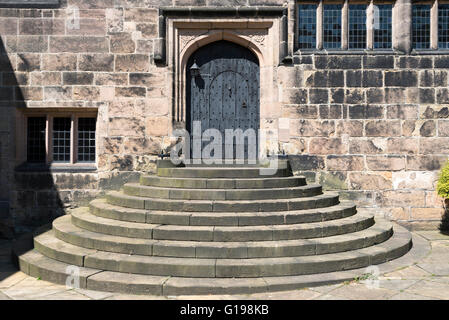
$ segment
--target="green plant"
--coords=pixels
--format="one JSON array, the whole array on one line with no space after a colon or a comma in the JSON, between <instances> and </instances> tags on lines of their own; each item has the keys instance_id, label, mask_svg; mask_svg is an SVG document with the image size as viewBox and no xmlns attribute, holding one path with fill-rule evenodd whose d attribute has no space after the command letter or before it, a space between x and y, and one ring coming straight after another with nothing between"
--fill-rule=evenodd
<instances>
[{"instance_id":1,"label":"green plant","mask_svg":"<svg viewBox=\"0 0 449 320\"><path fill-rule=\"evenodd\" d=\"M449 199L449 160L443 167L441 171L437 186L437 191L438 195L445 199Z\"/></svg>"}]
</instances>

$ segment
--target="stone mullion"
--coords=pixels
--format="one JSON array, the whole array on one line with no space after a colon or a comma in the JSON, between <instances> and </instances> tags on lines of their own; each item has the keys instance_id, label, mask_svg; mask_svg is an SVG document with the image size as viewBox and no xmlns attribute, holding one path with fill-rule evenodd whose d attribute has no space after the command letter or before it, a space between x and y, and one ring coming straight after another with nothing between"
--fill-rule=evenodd
<instances>
[{"instance_id":1,"label":"stone mullion","mask_svg":"<svg viewBox=\"0 0 449 320\"><path fill-rule=\"evenodd\" d=\"M394 5L393 12L393 49L402 52L406 53L410 53L412 49L411 29L412 27L412 5L411 0L397 0Z\"/></svg>"},{"instance_id":2,"label":"stone mullion","mask_svg":"<svg viewBox=\"0 0 449 320\"><path fill-rule=\"evenodd\" d=\"M318 5L317 8L317 16L316 35L316 48L320 50L323 49L323 2L324 1L320 0Z\"/></svg>"},{"instance_id":3,"label":"stone mullion","mask_svg":"<svg viewBox=\"0 0 449 320\"><path fill-rule=\"evenodd\" d=\"M438 0L435 0L431 8L431 18L430 24L431 22L430 35L431 35L430 40L430 48L433 49L438 49Z\"/></svg>"},{"instance_id":4,"label":"stone mullion","mask_svg":"<svg viewBox=\"0 0 449 320\"><path fill-rule=\"evenodd\" d=\"M349 7L348 0L345 0L342 9L342 33L341 35L342 39L341 44L341 48L345 50L348 49L348 36L349 38L348 29L349 25L348 24L348 15Z\"/></svg>"},{"instance_id":5,"label":"stone mullion","mask_svg":"<svg viewBox=\"0 0 449 320\"><path fill-rule=\"evenodd\" d=\"M371 50L374 49L374 5L373 0L371 0L367 8L367 39L366 46L367 44L367 49Z\"/></svg>"}]
</instances>

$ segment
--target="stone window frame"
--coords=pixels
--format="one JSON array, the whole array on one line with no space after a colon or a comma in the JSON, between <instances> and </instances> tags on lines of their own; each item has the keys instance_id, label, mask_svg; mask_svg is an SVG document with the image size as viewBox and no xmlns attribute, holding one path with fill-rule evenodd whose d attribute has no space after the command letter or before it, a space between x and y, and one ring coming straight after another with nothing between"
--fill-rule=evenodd
<instances>
[{"instance_id":1,"label":"stone window frame","mask_svg":"<svg viewBox=\"0 0 449 320\"><path fill-rule=\"evenodd\" d=\"M414 49L412 50L418 52L435 51L448 51L449 49L445 48L439 48L438 41L439 30L438 21L438 8L439 4L449 4L448 0L418 0L412 2L412 6L414 5L425 4L430 5L430 48L426 49ZM413 47L413 42L412 45Z\"/></svg>"},{"instance_id":2,"label":"stone window frame","mask_svg":"<svg viewBox=\"0 0 449 320\"><path fill-rule=\"evenodd\" d=\"M27 110L16 114L17 119L16 132L16 165L44 165L48 166L50 165L55 168L69 168L73 169L80 168L96 169L98 158L98 140L97 138L98 130L96 130L96 147L95 145L96 154L95 161L91 162L78 162L78 118L97 118L97 129L98 127L98 114L97 110L85 110L81 111L67 110L53 110L45 109L43 110ZM29 117L45 117L46 119L45 141L46 155L46 161L42 163L34 163L32 164L27 161L27 123ZM71 129L70 142L71 140L70 162L53 162L52 138L53 118L57 117L64 117L71 118Z\"/></svg>"},{"instance_id":3,"label":"stone window frame","mask_svg":"<svg viewBox=\"0 0 449 320\"><path fill-rule=\"evenodd\" d=\"M374 12L374 4L392 4L393 6L392 10L394 10L394 6L395 0L382 0L378 1L374 0L303 0L305 1L297 0L295 8L295 20L299 20L299 4L317 4L316 33L316 48L312 49L299 49L298 28L299 23L296 23L295 32L295 38L294 49L298 52L334 52L342 52L346 51L351 52L363 52L367 51L372 52L389 52L393 51L393 42L392 44L392 48L387 49L383 48L374 48L374 27L373 29L374 19L373 14ZM323 48L323 8L324 4L342 4L341 48L335 49L327 49ZM349 48L349 4L363 4L367 5L367 9L366 48L362 49L353 49Z\"/></svg>"}]
</instances>

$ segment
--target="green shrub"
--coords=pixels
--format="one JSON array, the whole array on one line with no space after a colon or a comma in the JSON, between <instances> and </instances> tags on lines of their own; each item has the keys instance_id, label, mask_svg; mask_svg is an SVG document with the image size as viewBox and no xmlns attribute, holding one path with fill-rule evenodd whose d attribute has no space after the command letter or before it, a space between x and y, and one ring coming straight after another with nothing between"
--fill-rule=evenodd
<instances>
[{"instance_id":1,"label":"green shrub","mask_svg":"<svg viewBox=\"0 0 449 320\"><path fill-rule=\"evenodd\" d=\"M437 191L438 195L445 199L449 199L449 161L448 161L441 171L437 186Z\"/></svg>"}]
</instances>

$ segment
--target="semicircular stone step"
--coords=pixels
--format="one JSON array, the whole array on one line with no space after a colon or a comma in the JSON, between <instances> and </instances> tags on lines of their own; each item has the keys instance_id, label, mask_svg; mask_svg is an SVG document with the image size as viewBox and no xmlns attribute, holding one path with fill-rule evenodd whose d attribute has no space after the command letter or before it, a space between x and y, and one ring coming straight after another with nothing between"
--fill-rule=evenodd
<instances>
[{"instance_id":1,"label":"semicircular stone step","mask_svg":"<svg viewBox=\"0 0 449 320\"><path fill-rule=\"evenodd\" d=\"M99 269L83 267L79 267L80 288L84 289L124 293L131 294L176 295L244 294L279 291L339 283L353 279L366 273L365 267L342 271L314 274L291 276L269 277L212 278L155 276L149 275L106 271ZM31 276L47 281L64 285L67 279L67 268L75 263L66 263L58 261L43 255L35 249L18 256L20 270ZM412 245L409 232L401 226L395 225L393 238L374 249L364 250L364 253L369 255L369 263L373 265L381 264L400 257L406 253ZM83 261L90 253L77 251L77 247L73 246L71 251L79 256L78 261Z\"/></svg>"},{"instance_id":2,"label":"semicircular stone step","mask_svg":"<svg viewBox=\"0 0 449 320\"><path fill-rule=\"evenodd\" d=\"M310 209L327 207L335 205L339 203L339 198L338 194L332 193L326 193L312 197L308 197L291 199L277 199L250 201L251 200L188 200L190 201L180 200L140 197L127 195L122 192L114 191L106 193L106 198L108 203L119 206L137 209L145 209L165 211L203 212L257 212L284 211Z\"/></svg>"},{"instance_id":3,"label":"semicircular stone step","mask_svg":"<svg viewBox=\"0 0 449 320\"><path fill-rule=\"evenodd\" d=\"M123 188L126 195L166 199L183 200L253 200L276 199L286 199L306 197L311 197L322 194L322 189L321 185L315 184L289 188L253 189L234 189L230 190L224 189L186 189L159 187L144 186L138 183L126 183Z\"/></svg>"},{"instance_id":4,"label":"semicircular stone step","mask_svg":"<svg viewBox=\"0 0 449 320\"><path fill-rule=\"evenodd\" d=\"M222 241L226 242L243 241L259 241L282 240L305 239L317 238L349 233L359 231L368 228L374 224L374 216L360 213L342 219L320 222L282 225L258 226L241 226L237 227L229 226L222 226L218 227L210 226L185 226L145 224L126 222L102 218L91 214L86 208L82 208L72 211L71 220L73 224L81 228L94 232L111 235L146 239L167 240L192 241ZM59 230L61 224L69 219L64 217L57 220L53 223L55 229Z\"/></svg>"},{"instance_id":5,"label":"semicircular stone step","mask_svg":"<svg viewBox=\"0 0 449 320\"><path fill-rule=\"evenodd\" d=\"M153 256L195 258L238 258L242 259L253 258L306 256L342 252L367 247L383 242L390 238L393 232L391 223L381 220L368 229L348 234L314 239L243 242L209 242L150 240L144 241L136 241L116 236L108 236L81 229L73 225L65 224L60 224L57 230L48 232L35 238L35 248L45 255L56 260L81 266L83 262L82 257L98 251L102 251Z\"/></svg>"},{"instance_id":6,"label":"semicircular stone step","mask_svg":"<svg viewBox=\"0 0 449 320\"><path fill-rule=\"evenodd\" d=\"M161 177L191 178L252 178L275 177L283 177L292 176L291 171L287 168L280 168L276 170L269 170L265 168L214 168L208 167L200 168L191 167L187 168L157 168L157 175Z\"/></svg>"},{"instance_id":7,"label":"semicircular stone step","mask_svg":"<svg viewBox=\"0 0 449 320\"><path fill-rule=\"evenodd\" d=\"M251 178L244 179L240 178L229 179L221 178L208 179L206 178L183 178L163 177L146 175L142 175L140 179L140 184L148 186L159 187L179 188L196 189L253 189L276 188L284 188L302 186L306 185L306 178L302 176L281 177Z\"/></svg>"},{"instance_id":8,"label":"semicircular stone step","mask_svg":"<svg viewBox=\"0 0 449 320\"><path fill-rule=\"evenodd\" d=\"M95 215L100 217L122 221L146 223L173 225L210 226L251 226L281 224L293 224L334 220L350 216L356 214L356 207L354 203L350 201L341 201L339 204L329 207L314 209L290 211L268 212L204 212L160 211L127 208L110 204L104 199L96 199L89 204L90 212Z\"/></svg>"},{"instance_id":9,"label":"semicircular stone step","mask_svg":"<svg viewBox=\"0 0 449 320\"><path fill-rule=\"evenodd\" d=\"M398 257L406 253L411 247L411 234L394 234L391 238L380 244L365 248L344 252L310 256L242 259L203 259L181 258L134 255L106 252L97 252L84 257L84 267L108 271L163 276L211 278L271 277L324 273L359 268L381 263Z\"/></svg>"}]
</instances>

